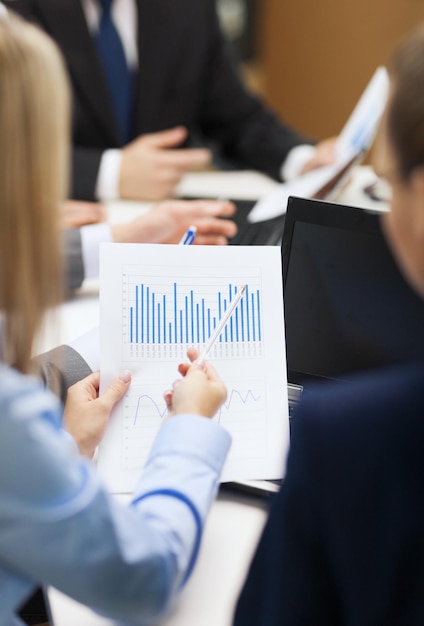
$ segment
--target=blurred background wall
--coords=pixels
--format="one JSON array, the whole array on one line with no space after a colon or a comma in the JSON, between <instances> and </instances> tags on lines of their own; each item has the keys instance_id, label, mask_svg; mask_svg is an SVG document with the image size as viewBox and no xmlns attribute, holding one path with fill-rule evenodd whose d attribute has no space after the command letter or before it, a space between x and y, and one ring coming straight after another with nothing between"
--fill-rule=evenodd
<instances>
[{"instance_id":1,"label":"blurred background wall","mask_svg":"<svg viewBox=\"0 0 424 626\"><path fill-rule=\"evenodd\" d=\"M338 133L377 66L385 63L398 40L415 25L424 21L424 0L216 0L224 31L227 35L249 84L262 95L266 102L287 121L309 136L319 139Z\"/></svg>"}]
</instances>

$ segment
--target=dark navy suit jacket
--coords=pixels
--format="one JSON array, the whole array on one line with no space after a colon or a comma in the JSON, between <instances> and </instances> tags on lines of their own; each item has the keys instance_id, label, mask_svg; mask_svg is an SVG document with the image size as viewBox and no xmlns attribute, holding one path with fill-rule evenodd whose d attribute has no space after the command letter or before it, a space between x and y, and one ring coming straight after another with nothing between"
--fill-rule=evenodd
<instances>
[{"instance_id":1,"label":"dark navy suit jacket","mask_svg":"<svg viewBox=\"0 0 424 626\"><path fill-rule=\"evenodd\" d=\"M305 140L287 126L281 123L253 96L246 91L239 78L221 34L215 8L216 0L136 0L138 7L138 39L139 55L133 135L154 132L184 124L196 137L200 134L221 145L226 156L248 167L263 171L278 179L280 168L289 150ZM63 52L70 74L73 93L73 162L74 198L92 199L101 155L104 149L120 147L119 135L111 103L93 40L89 32L79 0L3 0L10 9L39 24L57 41Z\"/></svg>"},{"instance_id":2,"label":"dark navy suit jacket","mask_svg":"<svg viewBox=\"0 0 424 626\"><path fill-rule=\"evenodd\" d=\"M293 430L286 477L281 490L272 502L270 515L237 606L234 626L422 626L424 622L424 365L412 365L355 377L350 384L325 384L307 391L293 419Z\"/></svg>"}]
</instances>

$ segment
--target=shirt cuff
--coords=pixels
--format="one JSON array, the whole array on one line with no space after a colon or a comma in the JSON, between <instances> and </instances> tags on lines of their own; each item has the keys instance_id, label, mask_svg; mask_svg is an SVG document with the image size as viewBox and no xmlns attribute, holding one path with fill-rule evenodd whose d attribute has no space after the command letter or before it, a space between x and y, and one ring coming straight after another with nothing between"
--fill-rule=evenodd
<instances>
[{"instance_id":1,"label":"shirt cuff","mask_svg":"<svg viewBox=\"0 0 424 626\"><path fill-rule=\"evenodd\" d=\"M315 149L313 145L302 144L291 149L284 162L281 169L281 176L282 180L288 181L293 179L300 175L302 169L306 162L313 156Z\"/></svg>"},{"instance_id":2,"label":"shirt cuff","mask_svg":"<svg viewBox=\"0 0 424 626\"><path fill-rule=\"evenodd\" d=\"M103 201L111 201L116 200L120 197L119 190L119 180L122 157L122 151L118 149L109 149L104 152L101 158L95 191L96 199Z\"/></svg>"},{"instance_id":3,"label":"shirt cuff","mask_svg":"<svg viewBox=\"0 0 424 626\"><path fill-rule=\"evenodd\" d=\"M99 249L100 243L113 241L111 228L108 223L102 223L84 226L80 228L81 238L82 255L84 267L84 274L85 278L97 278L99 275Z\"/></svg>"}]
</instances>

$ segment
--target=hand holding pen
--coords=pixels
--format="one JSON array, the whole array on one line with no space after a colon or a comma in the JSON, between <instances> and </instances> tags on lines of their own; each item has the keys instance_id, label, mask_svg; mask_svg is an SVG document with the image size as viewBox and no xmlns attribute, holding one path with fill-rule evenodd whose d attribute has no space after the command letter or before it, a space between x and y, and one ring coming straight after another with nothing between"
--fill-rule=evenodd
<instances>
[{"instance_id":1,"label":"hand holding pen","mask_svg":"<svg viewBox=\"0 0 424 626\"><path fill-rule=\"evenodd\" d=\"M181 245L192 245L194 242L196 235L197 227L192 225L191 225L187 231L185 233L179 243Z\"/></svg>"},{"instance_id":2,"label":"hand holding pen","mask_svg":"<svg viewBox=\"0 0 424 626\"><path fill-rule=\"evenodd\" d=\"M210 418L214 416L227 398L227 389L214 368L210 363L206 362L200 367L196 361L199 355L198 349L191 348L186 352L190 362L179 364L178 370L182 377L174 381L172 389L165 391L164 396L169 416L180 414L193 414Z\"/></svg>"},{"instance_id":3,"label":"hand holding pen","mask_svg":"<svg viewBox=\"0 0 424 626\"><path fill-rule=\"evenodd\" d=\"M178 371L184 378L175 381L172 388L164 393L164 397L169 415L173 415L177 413L191 413L211 417L216 413L227 397L227 391L212 365L206 360L209 353L240 301L247 286L243 285L237 292L208 341L200 357L197 349L191 347L187 353L191 363L179 364Z\"/></svg>"},{"instance_id":4,"label":"hand holding pen","mask_svg":"<svg viewBox=\"0 0 424 626\"><path fill-rule=\"evenodd\" d=\"M224 328L228 322L236 307L239 303L244 293L246 288L246 284L244 284L237 292L234 298L230 303L224 314L218 323L214 331L208 341L202 353L197 362L198 366L202 366L206 359L213 346L219 337Z\"/></svg>"}]
</instances>

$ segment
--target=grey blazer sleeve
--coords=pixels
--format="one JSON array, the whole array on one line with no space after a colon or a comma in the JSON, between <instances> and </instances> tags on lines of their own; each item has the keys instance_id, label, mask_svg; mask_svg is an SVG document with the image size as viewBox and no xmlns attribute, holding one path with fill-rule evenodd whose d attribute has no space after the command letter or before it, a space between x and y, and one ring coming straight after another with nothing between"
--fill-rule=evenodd
<instances>
[{"instance_id":1,"label":"grey blazer sleeve","mask_svg":"<svg viewBox=\"0 0 424 626\"><path fill-rule=\"evenodd\" d=\"M41 376L46 386L57 395L60 397L64 404L68 388L92 372L91 368L78 352L69 346L65 345L60 346L35 357L35 361L40 371Z\"/></svg>"},{"instance_id":2,"label":"grey blazer sleeve","mask_svg":"<svg viewBox=\"0 0 424 626\"><path fill-rule=\"evenodd\" d=\"M65 286L67 290L73 290L80 287L85 277L85 271L83 262L81 236L80 229L76 228L64 229L63 236L63 248L65 272Z\"/></svg>"}]
</instances>

